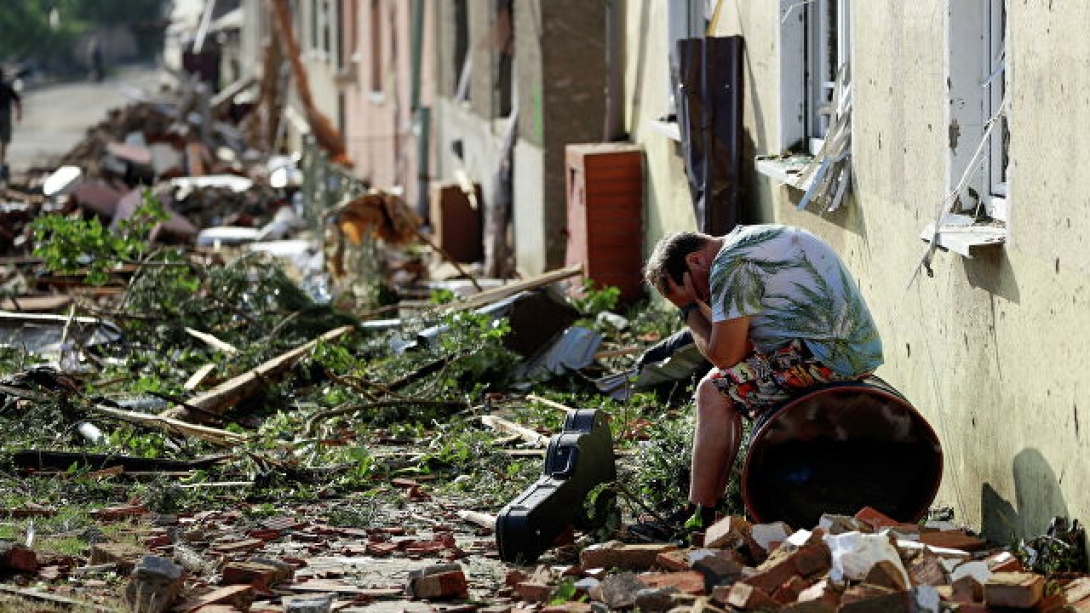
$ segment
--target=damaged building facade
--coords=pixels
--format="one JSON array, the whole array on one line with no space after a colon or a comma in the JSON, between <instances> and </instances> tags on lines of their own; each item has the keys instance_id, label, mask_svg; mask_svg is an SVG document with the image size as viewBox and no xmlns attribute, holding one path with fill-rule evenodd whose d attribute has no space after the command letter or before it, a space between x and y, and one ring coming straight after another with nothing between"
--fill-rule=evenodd
<instances>
[{"instance_id":1,"label":"damaged building facade","mask_svg":"<svg viewBox=\"0 0 1090 613\"><path fill-rule=\"evenodd\" d=\"M1084 200L1071 178L1090 79L1081 68L1090 52L1078 29L1090 18L1090 7L981 0L912 3L827 0L742 3L698 0L422 2L304 0L292 6L316 104L342 131L356 174L381 188L400 187L409 202L426 211L435 185L469 183L479 187L486 243L509 232L511 245L484 246L496 272L509 262L524 276L564 265L571 227L568 146L619 138L637 146L642 163L641 238L644 255L664 233L703 227L693 208L671 66L676 41L687 38L740 36L744 42L741 99L739 197L731 214L746 223L777 222L807 227L837 248L861 283L883 336L887 363L877 373L906 395L940 433L946 472L937 501L994 539L1041 532L1054 515L1084 518L1090 502L1081 462L1081 377L1070 373L1079 362L1088 273L1082 245ZM269 28L258 1L245 0L246 28Z\"/></svg>"}]
</instances>

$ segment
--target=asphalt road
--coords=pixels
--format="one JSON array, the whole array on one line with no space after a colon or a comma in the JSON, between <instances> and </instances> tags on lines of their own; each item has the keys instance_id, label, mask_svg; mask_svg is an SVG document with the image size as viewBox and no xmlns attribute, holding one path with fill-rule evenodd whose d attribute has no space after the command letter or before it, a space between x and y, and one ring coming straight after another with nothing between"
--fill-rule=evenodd
<instances>
[{"instance_id":1,"label":"asphalt road","mask_svg":"<svg viewBox=\"0 0 1090 613\"><path fill-rule=\"evenodd\" d=\"M65 153L81 140L88 128L105 120L110 109L125 106L135 101L140 92L151 94L158 90L160 72L153 66L119 67L110 71L109 77L101 82L81 81L40 85L22 92L23 112L22 122L14 122L12 138L8 151L8 163L13 175L25 173L28 168L49 165L51 160Z\"/></svg>"}]
</instances>

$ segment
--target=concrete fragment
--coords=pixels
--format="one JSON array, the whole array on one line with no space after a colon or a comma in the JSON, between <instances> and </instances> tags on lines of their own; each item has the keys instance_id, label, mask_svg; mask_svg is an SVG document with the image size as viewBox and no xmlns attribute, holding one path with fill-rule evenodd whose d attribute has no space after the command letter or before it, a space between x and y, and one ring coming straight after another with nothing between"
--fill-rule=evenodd
<instances>
[{"instance_id":1,"label":"concrete fragment","mask_svg":"<svg viewBox=\"0 0 1090 613\"><path fill-rule=\"evenodd\" d=\"M146 554L136 564L125 590L125 600L130 610L142 613L162 613L171 606L181 590L184 580L184 572L182 567L165 558Z\"/></svg>"},{"instance_id":2,"label":"concrete fragment","mask_svg":"<svg viewBox=\"0 0 1090 613\"><path fill-rule=\"evenodd\" d=\"M924 585L941 586L947 583L947 573L939 557L924 546L918 549L901 550L903 562L914 585Z\"/></svg>"},{"instance_id":3,"label":"concrete fragment","mask_svg":"<svg viewBox=\"0 0 1090 613\"><path fill-rule=\"evenodd\" d=\"M992 574L992 572L985 561L976 560L962 563L949 573L949 579L952 584L962 577L970 576L975 579L978 583L982 584L986 583Z\"/></svg>"},{"instance_id":4,"label":"concrete fragment","mask_svg":"<svg viewBox=\"0 0 1090 613\"><path fill-rule=\"evenodd\" d=\"M1069 603L1078 603L1082 601L1090 599L1090 577L1079 577L1064 586L1064 592L1066 599Z\"/></svg>"},{"instance_id":5,"label":"concrete fragment","mask_svg":"<svg viewBox=\"0 0 1090 613\"><path fill-rule=\"evenodd\" d=\"M825 513L819 520L818 527L828 534L840 534L853 531L862 532L872 532L873 530L870 525L865 523L854 517L843 515Z\"/></svg>"},{"instance_id":6,"label":"concrete fragment","mask_svg":"<svg viewBox=\"0 0 1090 613\"><path fill-rule=\"evenodd\" d=\"M800 592L798 598L798 602L822 601L828 604L834 609L838 608L842 598L842 587L832 584L827 579L822 579Z\"/></svg>"},{"instance_id":7,"label":"concrete fragment","mask_svg":"<svg viewBox=\"0 0 1090 613\"><path fill-rule=\"evenodd\" d=\"M672 586L661 588L646 588L638 590L636 594L635 604L636 608L643 612L652 613L664 613L674 607L676 602L674 596L680 593L677 588Z\"/></svg>"},{"instance_id":8,"label":"concrete fragment","mask_svg":"<svg viewBox=\"0 0 1090 613\"><path fill-rule=\"evenodd\" d=\"M32 573L37 571L39 566L36 553L34 550L23 545L12 541L0 540L0 569L11 571L26 573Z\"/></svg>"},{"instance_id":9,"label":"concrete fragment","mask_svg":"<svg viewBox=\"0 0 1090 613\"><path fill-rule=\"evenodd\" d=\"M792 533L791 528L783 522L774 522L765 524L756 524L751 527L750 532L750 536L757 545L766 552L771 551L775 545L787 539Z\"/></svg>"},{"instance_id":10,"label":"concrete fragment","mask_svg":"<svg viewBox=\"0 0 1090 613\"><path fill-rule=\"evenodd\" d=\"M624 544L617 541L610 541L586 547L580 554L580 563L585 568L616 568L628 570L646 570L654 567L658 554L678 549L675 545L662 543L658 544Z\"/></svg>"},{"instance_id":11,"label":"concrete fragment","mask_svg":"<svg viewBox=\"0 0 1090 613\"><path fill-rule=\"evenodd\" d=\"M333 601L333 594L319 594L317 595L306 595L287 597L283 599L283 613L330 613Z\"/></svg>"},{"instance_id":12,"label":"concrete fragment","mask_svg":"<svg viewBox=\"0 0 1090 613\"><path fill-rule=\"evenodd\" d=\"M604 578L598 586L591 590L591 597L602 602L611 609L617 609L630 608L634 606L637 592L648 587L638 579L633 572L622 572Z\"/></svg>"},{"instance_id":13,"label":"concrete fragment","mask_svg":"<svg viewBox=\"0 0 1090 613\"><path fill-rule=\"evenodd\" d=\"M836 582L844 579L863 580L874 565L883 560L888 560L901 572L905 583L909 583L909 577L903 566L899 553L885 534L862 534L855 531L838 535L827 535L824 539L830 551L832 564L830 578Z\"/></svg>"},{"instance_id":14,"label":"concrete fragment","mask_svg":"<svg viewBox=\"0 0 1090 613\"><path fill-rule=\"evenodd\" d=\"M541 609L541 613L589 613L594 609L590 603L577 601L570 601L546 606Z\"/></svg>"},{"instance_id":15,"label":"concrete fragment","mask_svg":"<svg viewBox=\"0 0 1090 613\"><path fill-rule=\"evenodd\" d=\"M990 607L1031 608L1041 600L1044 590L1044 578L1040 575L1033 573L1019 572L1017 573L994 573L984 585L984 603Z\"/></svg>"}]
</instances>

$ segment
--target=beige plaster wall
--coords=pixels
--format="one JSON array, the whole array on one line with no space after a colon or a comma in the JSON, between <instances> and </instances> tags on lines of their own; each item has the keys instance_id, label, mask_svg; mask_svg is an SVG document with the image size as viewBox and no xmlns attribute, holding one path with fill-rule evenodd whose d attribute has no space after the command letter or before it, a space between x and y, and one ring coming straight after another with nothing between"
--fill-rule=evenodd
<instances>
[{"instance_id":1,"label":"beige plaster wall","mask_svg":"<svg viewBox=\"0 0 1090 613\"><path fill-rule=\"evenodd\" d=\"M887 363L877 372L907 396L939 433L945 452L945 476L936 503L954 506L957 518L1004 540L1012 534L1040 534L1054 514L1085 519L1090 508L1086 427L1089 384L1080 372L1088 340L1088 252L1083 239L1089 229L1090 196L1083 189L1086 126L1090 118L1090 43L1080 30L1090 21L1090 4L1009 2L1011 88L1012 92L1009 244L968 259L949 252L935 255L933 278L924 274L909 283L926 245L917 237L946 194L945 168L948 144L945 94L946 4L939 0L910 3L886 0L853 3L854 74L853 145L855 195L839 213L824 216L794 210L801 193L756 175L749 193L751 219L801 225L819 234L838 249L862 285L883 337ZM693 227L683 175L669 148L640 127L656 111L654 63L665 61L663 2L629 2L629 85L641 74L644 81L631 90L633 135L649 146L649 243L678 226ZM726 3L717 32L746 36L745 123L754 153L775 153L778 116L778 3ZM650 40L641 71L634 45ZM641 11L650 11L641 30Z\"/></svg>"}]
</instances>

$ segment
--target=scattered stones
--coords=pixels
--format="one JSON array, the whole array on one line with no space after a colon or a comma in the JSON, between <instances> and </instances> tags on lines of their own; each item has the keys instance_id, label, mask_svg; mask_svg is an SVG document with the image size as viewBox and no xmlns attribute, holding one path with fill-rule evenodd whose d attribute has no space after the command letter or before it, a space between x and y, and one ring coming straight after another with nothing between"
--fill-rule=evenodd
<instances>
[{"instance_id":1,"label":"scattered stones","mask_svg":"<svg viewBox=\"0 0 1090 613\"><path fill-rule=\"evenodd\" d=\"M38 570L39 566L35 551L23 545L10 541L0 540L0 570L4 570L27 573L32 573Z\"/></svg>"},{"instance_id":2,"label":"scattered stones","mask_svg":"<svg viewBox=\"0 0 1090 613\"><path fill-rule=\"evenodd\" d=\"M184 569L165 558L146 554L136 564L125 590L125 600L130 610L145 613L162 613L172 605L181 590L184 580Z\"/></svg>"}]
</instances>

